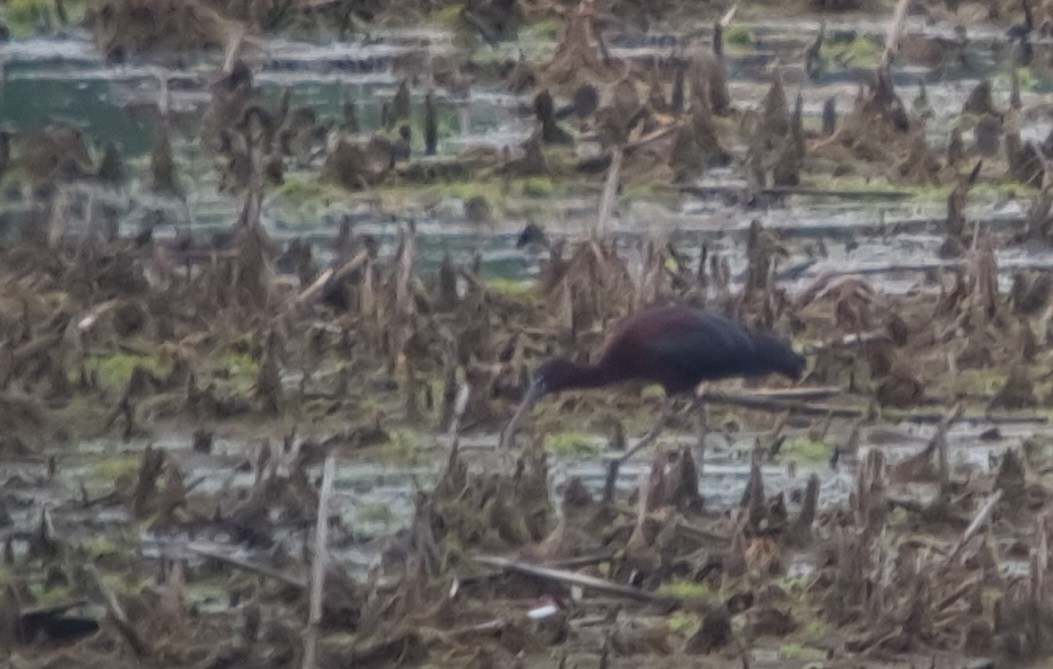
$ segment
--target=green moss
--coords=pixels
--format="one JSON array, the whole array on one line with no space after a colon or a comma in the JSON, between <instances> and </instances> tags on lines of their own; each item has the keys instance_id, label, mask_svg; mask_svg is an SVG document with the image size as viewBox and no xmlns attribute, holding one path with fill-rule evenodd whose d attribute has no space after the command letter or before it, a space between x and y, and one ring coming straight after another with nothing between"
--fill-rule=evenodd
<instances>
[{"instance_id":1,"label":"green moss","mask_svg":"<svg viewBox=\"0 0 1053 669\"><path fill-rule=\"evenodd\" d=\"M432 457L431 448L435 444L433 436L415 429L403 426L393 428L388 431L389 441L385 451L388 455L404 463L410 464L423 462Z\"/></svg>"},{"instance_id":2,"label":"green moss","mask_svg":"<svg viewBox=\"0 0 1053 669\"><path fill-rule=\"evenodd\" d=\"M51 20L52 0L9 0L5 15L12 31L18 36L26 36L33 33L42 22Z\"/></svg>"},{"instance_id":3,"label":"green moss","mask_svg":"<svg viewBox=\"0 0 1053 669\"><path fill-rule=\"evenodd\" d=\"M80 542L77 546L83 554L92 557L97 557L119 553L121 549L108 537L100 535L91 537Z\"/></svg>"},{"instance_id":4,"label":"green moss","mask_svg":"<svg viewBox=\"0 0 1053 669\"><path fill-rule=\"evenodd\" d=\"M566 456L581 455L594 455L602 452L606 442L602 437L585 433L572 431L546 434L544 441L544 446L547 451L554 454Z\"/></svg>"},{"instance_id":5,"label":"green moss","mask_svg":"<svg viewBox=\"0 0 1053 669\"><path fill-rule=\"evenodd\" d=\"M1051 82L1041 73L1036 71L1029 67L1019 67L1016 71L1018 83L1021 91L1035 91L1048 86ZM1011 88L1012 84L1012 78L1010 72L1003 72L994 78L993 86L1000 90L1007 90Z\"/></svg>"},{"instance_id":6,"label":"green moss","mask_svg":"<svg viewBox=\"0 0 1053 669\"><path fill-rule=\"evenodd\" d=\"M662 195L668 196L670 192L668 188L649 180L644 182L631 183L622 189L620 197L621 201L638 201L640 200L653 201L660 199Z\"/></svg>"},{"instance_id":7,"label":"green moss","mask_svg":"<svg viewBox=\"0 0 1053 669\"><path fill-rule=\"evenodd\" d=\"M157 376L163 377L171 372L171 362L163 360L159 357L119 352L111 355L97 355L89 357L85 362L85 366L89 373L94 372L103 388L110 391L124 390L136 367L141 366L147 371Z\"/></svg>"},{"instance_id":8,"label":"green moss","mask_svg":"<svg viewBox=\"0 0 1053 669\"><path fill-rule=\"evenodd\" d=\"M537 176L527 178L522 182L521 191L524 196L531 197L551 197L556 189L550 177Z\"/></svg>"},{"instance_id":9,"label":"green moss","mask_svg":"<svg viewBox=\"0 0 1053 669\"><path fill-rule=\"evenodd\" d=\"M684 612L675 612L666 619L666 624L672 632L685 638L689 638L695 634L701 625L701 620L699 616L695 614Z\"/></svg>"},{"instance_id":10,"label":"green moss","mask_svg":"<svg viewBox=\"0 0 1053 669\"><path fill-rule=\"evenodd\" d=\"M441 182L429 185L426 192L443 197L451 197L467 201L476 197L484 197L493 208L503 208L507 189L506 184L495 180L481 180L479 181L455 181Z\"/></svg>"},{"instance_id":11,"label":"green moss","mask_svg":"<svg viewBox=\"0 0 1053 669\"><path fill-rule=\"evenodd\" d=\"M346 646L352 646L356 641L358 637L346 632L339 632L335 633L327 633L325 637L325 642L327 645Z\"/></svg>"},{"instance_id":12,"label":"green moss","mask_svg":"<svg viewBox=\"0 0 1053 669\"><path fill-rule=\"evenodd\" d=\"M798 633L799 638L817 641L823 639L828 635L828 631L824 622L817 618L813 618L804 622Z\"/></svg>"},{"instance_id":13,"label":"green moss","mask_svg":"<svg viewBox=\"0 0 1053 669\"><path fill-rule=\"evenodd\" d=\"M784 459L791 459L803 464L820 464L828 461L833 451L833 447L823 441L814 441L804 436L789 438L782 444L781 454Z\"/></svg>"},{"instance_id":14,"label":"green moss","mask_svg":"<svg viewBox=\"0 0 1053 669\"><path fill-rule=\"evenodd\" d=\"M676 579L662 583L658 589L658 593L684 599L709 600L715 598L717 594L707 581L697 581L685 579Z\"/></svg>"},{"instance_id":15,"label":"green moss","mask_svg":"<svg viewBox=\"0 0 1053 669\"><path fill-rule=\"evenodd\" d=\"M231 351L223 354L220 360L223 367L231 376L248 376L255 377L259 371L259 363L249 352L239 351Z\"/></svg>"},{"instance_id":16,"label":"green moss","mask_svg":"<svg viewBox=\"0 0 1053 669\"><path fill-rule=\"evenodd\" d=\"M197 580L187 583L185 589L187 600L191 603L221 603L229 601L232 584L227 578L214 578L203 580Z\"/></svg>"},{"instance_id":17,"label":"green moss","mask_svg":"<svg viewBox=\"0 0 1053 669\"><path fill-rule=\"evenodd\" d=\"M509 279L498 277L493 277L486 280L485 284L488 289L494 292L514 297L531 297L535 296L534 289L534 285L532 281L526 281Z\"/></svg>"},{"instance_id":18,"label":"green moss","mask_svg":"<svg viewBox=\"0 0 1053 669\"><path fill-rule=\"evenodd\" d=\"M123 593L133 595L139 594L147 584L148 580L135 575L129 572L124 574L110 573L103 574L102 579L103 583L113 592L117 594Z\"/></svg>"},{"instance_id":19,"label":"green moss","mask_svg":"<svg viewBox=\"0 0 1053 669\"><path fill-rule=\"evenodd\" d=\"M7 0L5 12L5 2L0 2L0 17L4 18L13 35L17 37L28 37L36 33L40 27L61 26L63 22L57 8L56 0ZM70 24L78 24L84 19L86 3L81 0L63 0L62 7L66 21Z\"/></svg>"},{"instance_id":20,"label":"green moss","mask_svg":"<svg viewBox=\"0 0 1053 669\"><path fill-rule=\"evenodd\" d=\"M986 395L994 395L1004 386L1008 375L1003 371L991 369L967 369L960 371L955 385L954 390L971 394Z\"/></svg>"},{"instance_id":21,"label":"green moss","mask_svg":"<svg viewBox=\"0 0 1053 669\"><path fill-rule=\"evenodd\" d=\"M457 4L439 9L433 10L428 16L429 21L450 28L456 28L460 23L461 6Z\"/></svg>"},{"instance_id":22,"label":"green moss","mask_svg":"<svg viewBox=\"0 0 1053 669\"><path fill-rule=\"evenodd\" d=\"M393 445L414 449L423 448L432 442L430 435L415 429L407 427L395 427L389 431L390 441Z\"/></svg>"},{"instance_id":23,"label":"green moss","mask_svg":"<svg viewBox=\"0 0 1053 669\"><path fill-rule=\"evenodd\" d=\"M562 32L564 22L557 17L550 17L538 21L530 26L524 33L521 38L522 41L530 41L531 39L542 40L555 40L559 38Z\"/></svg>"},{"instance_id":24,"label":"green moss","mask_svg":"<svg viewBox=\"0 0 1053 669\"><path fill-rule=\"evenodd\" d=\"M92 477L100 481L113 482L123 477L137 477L142 459L136 455L125 454L103 458L92 465L90 472Z\"/></svg>"},{"instance_id":25,"label":"green moss","mask_svg":"<svg viewBox=\"0 0 1053 669\"><path fill-rule=\"evenodd\" d=\"M808 662L824 660L826 657L826 652L816 648L807 647L797 643L786 643L779 647L779 654L783 659L790 660L796 660Z\"/></svg>"},{"instance_id":26,"label":"green moss","mask_svg":"<svg viewBox=\"0 0 1053 669\"><path fill-rule=\"evenodd\" d=\"M824 40L819 55L825 60L832 60L843 65L851 65L855 67L863 67L877 65L881 56L881 49L875 41L864 35L856 35L853 39L841 41Z\"/></svg>"},{"instance_id":27,"label":"green moss","mask_svg":"<svg viewBox=\"0 0 1053 669\"><path fill-rule=\"evenodd\" d=\"M29 588L36 599L35 606L42 607L52 606L64 603L69 601L73 598L69 587L60 585L45 589L42 584L34 584Z\"/></svg>"},{"instance_id":28,"label":"green moss","mask_svg":"<svg viewBox=\"0 0 1053 669\"><path fill-rule=\"evenodd\" d=\"M295 177L287 177L282 185L275 193L294 204L300 205L322 201L341 201L346 198L346 191L337 186L319 178L313 178L303 179Z\"/></svg>"},{"instance_id":29,"label":"green moss","mask_svg":"<svg viewBox=\"0 0 1053 669\"><path fill-rule=\"evenodd\" d=\"M724 31L724 37L725 45L745 49L750 47L753 41L753 36L750 30L743 26L733 26Z\"/></svg>"},{"instance_id":30,"label":"green moss","mask_svg":"<svg viewBox=\"0 0 1053 669\"><path fill-rule=\"evenodd\" d=\"M214 354L210 366L213 373L222 381L218 384L240 394L249 393L255 384L260 368L259 362L248 349L236 345L232 345Z\"/></svg>"}]
</instances>

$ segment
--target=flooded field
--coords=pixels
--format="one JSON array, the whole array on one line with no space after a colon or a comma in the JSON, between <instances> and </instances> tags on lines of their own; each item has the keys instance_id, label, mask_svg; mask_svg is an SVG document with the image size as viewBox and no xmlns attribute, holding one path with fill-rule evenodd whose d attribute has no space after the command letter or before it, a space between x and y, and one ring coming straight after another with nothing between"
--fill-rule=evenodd
<instances>
[{"instance_id":1,"label":"flooded field","mask_svg":"<svg viewBox=\"0 0 1053 669\"><path fill-rule=\"evenodd\" d=\"M1053 457L1053 252L1049 160L1053 155L1053 64L1047 8L998 2L782 3L432 2L18 1L0 7L0 669L98 667L1040 667L1053 652L1049 583ZM715 379L673 403L652 368L617 386L554 393L534 405L516 433L507 426L545 359L595 363L624 317L670 303L699 307L774 334L806 359L801 376ZM654 448L631 451L656 423Z\"/></svg>"}]
</instances>

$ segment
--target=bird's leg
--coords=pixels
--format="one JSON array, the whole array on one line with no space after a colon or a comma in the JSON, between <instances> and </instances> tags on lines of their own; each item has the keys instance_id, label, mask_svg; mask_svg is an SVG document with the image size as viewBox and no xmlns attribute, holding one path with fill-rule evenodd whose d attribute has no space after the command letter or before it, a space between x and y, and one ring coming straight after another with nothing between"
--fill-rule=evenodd
<instances>
[{"instance_id":1,"label":"bird's leg","mask_svg":"<svg viewBox=\"0 0 1053 669\"><path fill-rule=\"evenodd\" d=\"M678 413L677 408L677 400L674 398L667 401L666 406L653 427L631 448L618 458L613 459L609 462L604 494L605 501L613 501L615 488L621 466L630 459L638 452L654 444L674 415ZM701 396L695 396L688 407L688 411L692 411L702 404Z\"/></svg>"}]
</instances>

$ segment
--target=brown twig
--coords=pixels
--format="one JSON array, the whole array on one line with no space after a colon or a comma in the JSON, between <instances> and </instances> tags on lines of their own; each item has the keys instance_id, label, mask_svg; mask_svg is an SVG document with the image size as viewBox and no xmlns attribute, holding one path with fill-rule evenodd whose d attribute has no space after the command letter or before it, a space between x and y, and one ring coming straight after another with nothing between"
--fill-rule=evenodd
<instances>
[{"instance_id":1,"label":"brown twig","mask_svg":"<svg viewBox=\"0 0 1053 669\"><path fill-rule=\"evenodd\" d=\"M604 238L609 227L611 212L616 195L624 153L623 146L614 147L607 177L602 194L596 228L594 232L594 238Z\"/></svg>"},{"instance_id":2,"label":"brown twig","mask_svg":"<svg viewBox=\"0 0 1053 669\"><path fill-rule=\"evenodd\" d=\"M85 567L88 574L94 582L95 586L104 599L107 611L120 633L132 649L137 658L141 660L150 655L151 649L149 645L142 637L132 624L123 608L118 601L114 594L104 582L95 565L90 563Z\"/></svg>"},{"instance_id":3,"label":"brown twig","mask_svg":"<svg viewBox=\"0 0 1053 669\"><path fill-rule=\"evenodd\" d=\"M321 620L326 566L328 561L328 519L329 500L332 492L335 466L335 457L330 453L324 464L315 530L315 538L312 565L310 598L309 599L309 617L304 641L305 647L304 656L302 665L303 669L314 669L318 636L318 630Z\"/></svg>"},{"instance_id":4,"label":"brown twig","mask_svg":"<svg viewBox=\"0 0 1053 669\"><path fill-rule=\"evenodd\" d=\"M1002 496L1002 490L997 490L980 509L975 517L963 534L962 537L946 559L948 563L952 562L959 554L964 547L982 528L990 518L993 511Z\"/></svg>"},{"instance_id":5,"label":"brown twig","mask_svg":"<svg viewBox=\"0 0 1053 669\"><path fill-rule=\"evenodd\" d=\"M241 559L202 545L189 544L186 548L195 554L229 564L234 567L278 581L288 586L303 590L307 589L308 583L303 580L260 565L256 565Z\"/></svg>"},{"instance_id":6,"label":"brown twig","mask_svg":"<svg viewBox=\"0 0 1053 669\"><path fill-rule=\"evenodd\" d=\"M536 578L589 589L606 594L646 602L660 602L669 601L670 597L665 597L634 587L617 584L602 579L562 570L516 562L505 558L493 556L475 556L473 560L481 564L519 573Z\"/></svg>"}]
</instances>

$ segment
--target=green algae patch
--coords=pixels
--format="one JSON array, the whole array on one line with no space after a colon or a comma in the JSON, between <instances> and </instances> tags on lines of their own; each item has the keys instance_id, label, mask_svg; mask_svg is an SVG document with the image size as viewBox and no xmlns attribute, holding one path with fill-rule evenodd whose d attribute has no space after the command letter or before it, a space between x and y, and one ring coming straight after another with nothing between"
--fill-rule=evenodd
<instances>
[{"instance_id":1,"label":"green algae patch","mask_svg":"<svg viewBox=\"0 0 1053 669\"><path fill-rule=\"evenodd\" d=\"M396 461L406 464L419 464L433 458L434 454L432 452L435 440L433 435L410 427L401 426L388 429L389 442L383 447L385 454L391 456Z\"/></svg>"},{"instance_id":2,"label":"green algae patch","mask_svg":"<svg viewBox=\"0 0 1053 669\"><path fill-rule=\"evenodd\" d=\"M213 376L223 381L220 385L238 394L245 394L251 392L260 370L260 364L251 351L239 345L230 345L212 354L209 361L208 366Z\"/></svg>"},{"instance_id":3,"label":"green algae patch","mask_svg":"<svg viewBox=\"0 0 1053 669\"><path fill-rule=\"evenodd\" d=\"M858 34L853 38L849 40L836 40L828 39L824 40L820 50L820 57L827 61L832 61L844 65L850 64L857 67L877 66L881 56L881 48L874 40L864 35Z\"/></svg>"},{"instance_id":4,"label":"green algae patch","mask_svg":"<svg viewBox=\"0 0 1053 669\"><path fill-rule=\"evenodd\" d=\"M606 444L606 440L602 437L586 433L574 431L566 431L547 434L544 439L544 446L547 451L555 455L570 456L585 456L596 455L602 452Z\"/></svg>"},{"instance_id":5,"label":"green algae patch","mask_svg":"<svg viewBox=\"0 0 1053 669\"><path fill-rule=\"evenodd\" d=\"M791 459L803 464L821 464L827 462L830 458L834 448L824 441L815 441L805 437L794 437L786 440L781 447L781 454L784 459Z\"/></svg>"},{"instance_id":6,"label":"green algae patch","mask_svg":"<svg viewBox=\"0 0 1053 669\"><path fill-rule=\"evenodd\" d=\"M284 183L276 190L275 195L280 196L295 204L303 204L320 201L338 201L346 198L347 194L342 188L321 178L307 178L287 177Z\"/></svg>"},{"instance_id":7,"label":"green algae patch","mask_svg":"<svg viewBox=\"0 0 1053 669\"><path fill-rule=\"evenodd\" d=\"M46 589L43 584L31 584L30 590L36 600L34 607L45 607L59 605L68 602L74 598L72 593L70 587L62 585L56 585Z\"/></svg>"},{"instance_id":8,"label":"green algae patch","mask_svg":"<svg viewBox=\"0 0 1053 669\"><path fill-rule=\"evenodd\" d=\"M665 582L660 585L657 591L658 595L664 595L684 599L704 601L715 599L718 594L707 581L696 581L688 579L674 579Z\"/></svg>"},{"instance_id":9,"label":"green algae patch","mask_svg":"<svg viewBox=\"0 0 1053 669\"><path fill-rule=\"evenodd\" d=\"M41 26L48 27L61 26L65 23L74 24L80 23L84 19L85 10L84 3L68 0L62 3L62 14L61 16L54 0L9 0L6 4L6 11L0 11L0 17L4 18L13 35L20 38L33 36Z\"/></svg>"},{"instance_id":10,"label":"green algae patch","mask_svg":"<svg viewBox=\"0 0 1053 669\"><path fill-rule=\"evenodd\" d=\"M667 626L671 632L684 638L690 638L697 632L701 625L701 618L695 614L684 612L677 612L669 616L666 621Z\"/></svg>"},{"instance_id":11,"label":"green algae patch","mask_svg":"<svg viewBox=\"0 0 1053 669\"><path fill-rule=\"evenodd\" d=\"M355 644L358 639L356 636L347 632L339 632L335 633L326 633L325 642L327 645L331 645L345 647L349 647ZM424 665L428 667L433 665Z\"/></svg>"},{"instance_id":12,"label":"green algae patch","mask_svg":"<svg viewBox=\"0 0 1053 669\"><path fill-rule=\"evenodd\" d=\"M966 369L960 371L954 385L953 391L986 396L994 396L1005 384L1008 376L1005 372L993 369Z\"/></svg>"},{"instance_id":13,"label":"green algae patch","mask_svg":"<svg viewBox=\"0 0 1053 669\"><path fill-rule=\"evenodd\" d=\"M807 662L812 662L821 661L826 659L826 652L820 649L806 646L798 643L787 643L780 646L778 650L780 657L786 660L793 660Z\"/></svg>"},{"instance_id":14,"label":"green algae patch","mask_svg":"<svg viewBox=\"0 0 1053 669\"><path fill-rule=\"evenodd\" d=\"M530 280L516 280L497 277L492 277L485 280L485 285L490 291L511 297L537 299L538 297L534 289L534 282Z\"/></svg>"},{"instance_id":15,"label":"green algae patch","mask_svg":"<svg viewBox=\"0 0 1053 669\"><path fill-rule=\"evenodd\" d=\"M540 198L550 197L555 194L556 189L555 185L550 177L540 176L530 177L522 181L521 188L522 195L527 197Z\"/></svg>"},{"instance_id":16,"label":"green algae patch","mask_svg":"<svg viewBox=\"0 0 1053 669\"><path fill-rule=\"evenodd\" d=\"M825 623L813 615L810 619L804 620L800 620L811 612L804 612L799 609L794 612L795 616L801 623L799 629L792 635L798 643L806 645L819 642L826 638L830 632Z\"/></svg>"},{"instance_id":17,"label":"green algae patch","mask_svg":"<svg viewBox=\"0 0 1053 669\"><path fill-rule=\"evenodd\" d=\"M214 607L222 609L227 607L231 597L231 593L239 590L239 577L224 578L218 577L201 580L193 580L185 585L186 600L191 604Z\"/></svg>"},{"instance_id":18,"label":"green algae patch","mask_svg":"<svg viewBox=\"0 0 1053 669\"><path fill-rule=\"evenodd\" d=\"M520 40L525 42L536 41L553 41L558 39L563 31L564 21L557 17L550 17L539 20L523 30Z\"/></svg>"},{"instance_id":19,"label":"green algae patch","mask_svg":"<svg viewBox=\"0 0 1053 669\"><path fill-rule=\"evenodd\" d=\"M87 556L98 557L120 553L123 549L109 538L105 536L93 536L82 541L77 545L77 549Z\"/></svg>"},{"instance_id":20,"label":"green algae patch","mask_svg":"<svg viewBox=\"0 0 1053 669\"><path fill-rule=\"evenodd\" d=\"M139 595L148 584L149 579L137 576L131 573L105 573L102 577L103 584L113 592L118 594Z\"/></svg>"},{"instance_id":21,"label":"green algae patch","mask_svg":"<svg viewBox=\"0 0 1053 669\"><path fill-rule=\"evenodd\" d=\"M122 478L135 478L138 474L141 463L141 456L128 454L108 457L100 460L92 465L90 471L90 476L94 479L101 481L112 483Z\"/></svg>"},{"instance_id":22,"label":"green algae patch","mask_svg":"<svg viewBox=\"0 0 1053 669\"><path fill-rule=\"evenodd\" d=\"M88 372L95 374L101 386L107 391L120 391L126 387L133 374L136 367L140 367L158 377L166 377L172 370L172 361L164 360L159 355L148 355L117 352L109 355L91 355L85 362L85 367Z\"/></svg>"},{"instance_id":23,"label":"green algae patch","mask_svg":"<svg viewBox=\"0 0 1053 669\"><path fill-rule=\"evenodd\" d=\"M750 48L754 40L752 32L744 26L732 26L725 30L724 35L724 42L727 47L734 47L738 49L745 50Z\"/></svg>"},{"instance_id":24,"label":"green algae patch","mask_svg":"<svg viewBox=\"0 0 1053 669\"><path fill-rule=\"evenodd\" d=\"M1016 70L1017 81L1021 91L1032 91L1047 90L1053 82L1047 75L1030 67L1018 67ZM996 90L1007 90L1011 88L1012 82L1012 75L1006 71L995 76L994 80L992 83Z\"/></svg>"},{"instance_id":25,"label":"green algae patch","mask_svg":"<svg viewBox=\"0 0 1053 669\"><path fill-rule=\"evenodd\" d=\"M676 196L676 191L670 189L665 185L649 180L647 181L640 181L626 185L622 190L619 196L619 200L623 202L644 201L669 201Z\"/></svg>"},{"instance_id":26,"label":"green algae patch","mask_svg":"<svg viewBox=\"0 0 1053 669\"><path fill-rule=\"evenodd\" d=\"M450 6L433 10L428 15L428 21L443 26L449 29L457 28L460 24L461 6L457 5Z\"/></svg>"},{"instance_id":27,"label":"green algae patch","mask_svg":"<svg viewBox=\"0 0 1053 669\"><path fill-rule=\"evenodd\" d=\"M486 180L466 181L447 181L430 184L424 190L430 194L467 200L476 197L483 197L492 203L498 201L503 201L506 190L504 184L494 180ZM413 187L410 192L422 190Z\"/></svg>"},{"instance_id":28,"label":"green algae patch","mask_svg":"<svg viewBox=\"0 0 1053 669\"><path fill-rule=\"evenodd\" d=\"M222 354L219 359L222 368L232 376L250 376L254 377L259 371L259 362L249 352L237 351L230 351Z\"/></svg>"}]
</instances>

